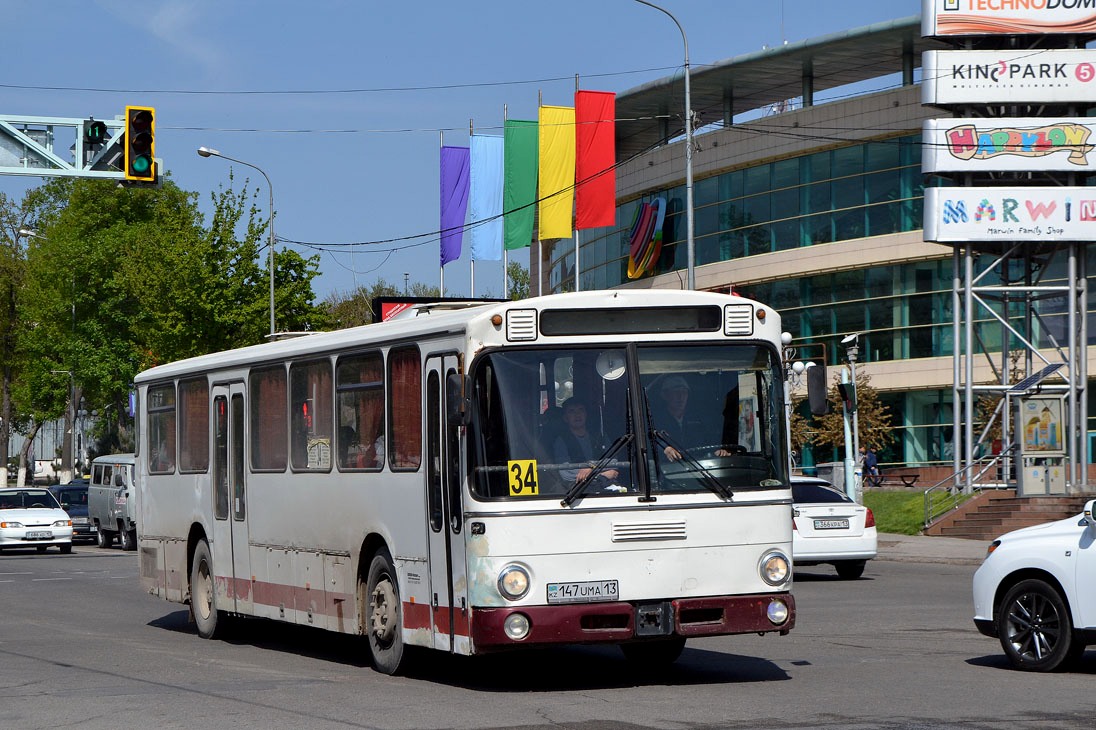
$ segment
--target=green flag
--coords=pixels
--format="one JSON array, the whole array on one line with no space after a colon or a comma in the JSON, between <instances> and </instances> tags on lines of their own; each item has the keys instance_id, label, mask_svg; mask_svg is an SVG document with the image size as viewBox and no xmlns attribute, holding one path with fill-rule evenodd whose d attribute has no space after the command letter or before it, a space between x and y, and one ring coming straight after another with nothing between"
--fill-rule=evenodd
<instances>
[{"instance_id":1,"label":"green flag","mask_svg":"<svg viewBox=\"0 0 1096 730\"><path fill-rule=\"evenodd\" d=\"M506 120L504 135L504 194L503 198L504 220L504 245L507 250L519 249L530 245L533 233L537 183L538 121Z\"/></svg>"}]
</instances>

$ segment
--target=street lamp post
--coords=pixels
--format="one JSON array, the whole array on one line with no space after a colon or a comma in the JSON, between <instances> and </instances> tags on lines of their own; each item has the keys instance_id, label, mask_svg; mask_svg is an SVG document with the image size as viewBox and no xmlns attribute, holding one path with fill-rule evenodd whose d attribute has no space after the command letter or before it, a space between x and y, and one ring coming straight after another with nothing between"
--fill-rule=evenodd
<instances>
[{"instance_id":1,"label":"street lamp post","mask_svg":"<svg viewBox=\"0 0 1096 730\"><path fill-rule=\"evenodd\" d=\"M856 372L856 366L859 351L858 342L859 333L852 333L841 340L846 347L846 352L851 371L851 378L854 389L857 383ZM853 452L856 459L860 459L860 452L858 418L859 407L852 414ZM862 503L862 488L863 480L868 475L862 474L857 483L857 501Z\"/></svg>"},{"instance_id":2,"label":"street lamp post","mask_svg":"<svg viewBox=\"0 0 1096 730\"><path fill-rule=\"evenodd\" d=\"M269 239L269 268L270 290L269 294L270 324L270 337L273 338L275 334L275 317L274 254L275 238L273 225L274 207L273 187L269 177L263 169L251 163L231 157L213 149L202 146L197 149L197 155L206 158L213 156L222 158L254 169L261 173L268 184L269 194L269 213L270 217L268 229Z\"/></svg>"},{"instance_id":3,"label":"street lamp post","mask_svg":"<svg viewBox=\"0 0 1096 730\"><path fill-rule=\"evenodd\" d=\"M682 35L684 46L685 123L686 167L686 212L687 234L687 288L695 291L695 246L694 223L693 174L692 160L693 156L693 118L691 106L690 67L687 38L683 28L675 16L665 9L646 0L635 1L660 11L671 18Z\"/></svg>"}]
</instances>

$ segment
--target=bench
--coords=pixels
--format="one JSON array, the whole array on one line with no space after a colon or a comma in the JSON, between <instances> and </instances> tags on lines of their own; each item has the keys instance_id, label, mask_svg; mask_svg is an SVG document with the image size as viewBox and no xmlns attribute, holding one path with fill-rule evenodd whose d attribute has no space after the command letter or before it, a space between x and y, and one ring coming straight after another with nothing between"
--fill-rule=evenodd
<instances>
[{"instance_id":1,"label":"bench","mask_svg":"<svg viewBox=\"0 0 1096 730\"><path fill-rule=\"evenodd\" d=\"M865 476L865 482L876 487L889 486L897 486L899 483L908 488L914 487L919 479L920 474L916 472L910 472L892 471L888 470L877 476Z\"/></svg>"}]
</instances>

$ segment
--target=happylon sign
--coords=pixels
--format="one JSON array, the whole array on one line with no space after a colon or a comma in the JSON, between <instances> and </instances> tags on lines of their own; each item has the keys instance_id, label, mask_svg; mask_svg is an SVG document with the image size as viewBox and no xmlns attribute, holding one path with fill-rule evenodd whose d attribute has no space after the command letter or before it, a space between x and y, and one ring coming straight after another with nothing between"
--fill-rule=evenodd
<instances>
[{"instance_id":1,"label":"happylon sign","mask_svg":"<svg viewBox=\"0 0 1096 730\"><path fill-rule=\"evenodd\" d=\"M1096 241L1096 187L1027 187L1023 188L949 187L925 189L924 240L940 242L992 241L1039 241L1043 242Z\"/></svg>"},{"instance_id":2,"label":"happylon sign","mask_svg":"<svg viewBox=\"0 0 1096 730\"><path fill-rule=\"evenodd\" d=\"M922 31L923 36L949 36L1013 34L1075 34L1096 32L1096 0L923 0Z\"/></svg>"},{"instance_id":3,"label":"happylon sign","mask_svg":"<svg viewBox=\"0 0 1096 730\"><path fill-rule=\"evenodd\" d=\"M1048 50L1030 49L1026 50L985 50L927 51L922 54L922 101L926 104L1036 103L1091 102L1096 92L1096 50L1080 49L1062 49Z\"/></svg>"},{"instance_id":4,"label":"happylon sign","mask_svg":"<svg viewBox=\"0 0 1096 730\"><path fill-rule=\"evenodd\" d=\"M1081 172L1096 171L1096 156L1093 152L1093 145L1096 141L1096 118L980 118L976 119L938 119L924 121L922 134L923 144L922 167L924 172L1007 171L1070 171Z\"/></svg>"}]
</instances>

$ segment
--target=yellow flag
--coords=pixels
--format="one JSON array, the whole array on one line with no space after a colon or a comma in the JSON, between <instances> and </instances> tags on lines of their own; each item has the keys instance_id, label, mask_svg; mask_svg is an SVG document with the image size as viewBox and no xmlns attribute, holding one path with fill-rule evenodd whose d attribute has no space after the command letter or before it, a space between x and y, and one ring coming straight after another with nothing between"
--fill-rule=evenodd
<instances>
[{"instance_id":1,"label":"yellow flag","mask_svg":"<svg viewBox=\"0 0 1096 730\"><path fill-rule=\"evenodd\" d=\"M538 214L540 239L570 238L572 234L572 217L574 196L576 143L575 128L575 111L573 107L541 106L539 110L539 193Z\"/></svg>"}]
</instances>

